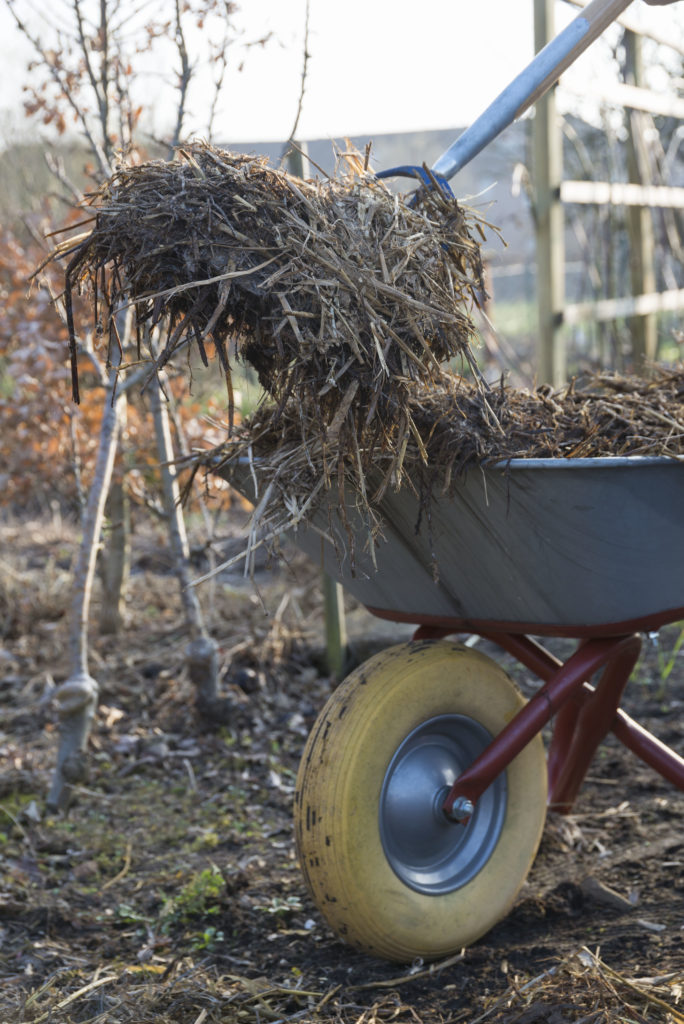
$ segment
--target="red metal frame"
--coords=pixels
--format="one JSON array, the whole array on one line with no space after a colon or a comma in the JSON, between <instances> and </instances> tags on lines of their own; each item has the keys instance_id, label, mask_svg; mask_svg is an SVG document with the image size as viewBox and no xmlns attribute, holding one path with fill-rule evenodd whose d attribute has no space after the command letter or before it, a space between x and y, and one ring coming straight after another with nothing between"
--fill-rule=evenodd
<instances>
[{"instance_id":1,"label":"red metal frame","mask_svg":"<svg viewBox=\"0 0 684 1024\"><path fill-rule=\"evenodd\" d=\"M573 655L563 663L530 637L520 633L477 630L479 634L501 646L544 681L544 685L453 785L443 805L446 814L450 814L455 800L462 797L474 804L484 791L536 734L555 716L554 727L548 753L549 806L563 814L570 811L598 746L610 730L629 749L677 787L684 790L684 759L643 728L618 707L622 693L639 655L641 640L637 634L596 637L582 640ZM462 630L447 625L430 623L419 626L413 639L441 638ZM588 681L600 670L601 676L595 688Z\"/></svg>"},{"instance_id":2,"label":"red metal frame","mask_svg":"<svg viewBox=\"0 0 684 1024\"><path fill-rule=\"evenodd\" d=\"M421 615L416 616L415 612L404 612L379 608L367 605L367 610L377 617L392 621L410 624L421 623L420 628L432 631L424 635L448 636L457 633L465 633L485 635L526 634L541 636L571 638L620 637L633 633L654 632L666 625L684 620L684 606L666 609L640 618L616 622L600 623L551 624L513 621L491 621L479 619L459 619L445 616Z\"/></svg>"}]
</instances>

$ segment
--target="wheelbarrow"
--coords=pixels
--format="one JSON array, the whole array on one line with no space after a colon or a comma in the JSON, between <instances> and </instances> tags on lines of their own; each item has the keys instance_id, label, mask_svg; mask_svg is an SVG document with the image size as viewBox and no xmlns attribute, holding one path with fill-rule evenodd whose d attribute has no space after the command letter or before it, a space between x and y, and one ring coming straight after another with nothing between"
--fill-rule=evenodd
<instances>
[{"instance_id":1,"label":"wheelbarrow","mask_svg":"<svg viewBox=\"0 0 684 1024\"><path fill-rule=\"evenodd\" d=\"M468 472L452 495L433 501L430 530L415 531L421 509L412 491L387 492L379 505L386 536L371 559L359 527L354 571L345 555L353 502L341 517L337 495L291 536L305 551L377 617L416 625L412 640L379 653L355 669L334 692L310 733L298 774L294 814L299 859L311 895L331 927L347 942L372 954L402 962L443 957L474 942L508 912L533 863L548 808L568 814L599 743L609 732L668 780L684 791L684 760L619 709L620 697L641 650L639 634L684 619L684 462L657 456L587 459L518 459ZM540 678L543 685L528 703L495 660L447 637L465 633L489 638ZM577 639L576 651L563 664L535 639L547 636ZM222 470L246 497L254 499L252 473ZM546 754L540 731L554 719Z\"/></svg>"},{"instance_id":2,"label":"wheelbarrow","mask_svg":"<svg viewBox=\"0 0 684 1024\"><path fill-rule=\"evenodd\" d=\"M354 502L341 518L337 495L294 535L295 542L376 616L416 625L412 641L385 650L355 669L339 686L316 721L304 751L296 787L295 828L300 863L311 895L332 928L348 943L375 955L402 962L443 957L475 941L507 913L530 869L541 837L547 807L569 813L598 745L609 732L673 784L684 790L684 760L619 709L620 698L640 651L639 635L684 618L684 462L668 458L626 458L517 461L469 471L451 496L432 503L430 529L416 530L421 508L409 490L385 494L378 510L385 524L385 539L371 558L361 529L354 540L355 565L345 555ZM449 188L447 180L551 85L560 73L626 7L630 0L593 0L430 169L400 166L379 175L409 174L427 187ZM494 659L447 638L464 632L492 639L541 679L543 685L528 703ZM563 664L533 638L547 636L576 638L578 648ZM254 501L251 473L217 469ZM540 731L554 719L552 737L546 755Z\"/></svg>"}]
</instances>

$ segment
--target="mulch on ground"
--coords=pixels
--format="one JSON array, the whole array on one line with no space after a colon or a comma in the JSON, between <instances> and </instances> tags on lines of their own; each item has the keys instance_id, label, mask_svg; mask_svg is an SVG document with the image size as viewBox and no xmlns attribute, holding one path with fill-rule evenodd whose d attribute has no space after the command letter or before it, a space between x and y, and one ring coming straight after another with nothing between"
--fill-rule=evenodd
<instances>
[{"instance_id":1,"label":"mulch on ground","mask_svg":"<svg viewBox=\"0 0 684 1024\"><path fill-rule=\"evenodd\" d=\"M511 913L477 944L442 963L397 966L373 960L343 945L329 932L308 897L295 860L290 811L295 775L305 736L334 684L320 669L322 599L316 575L300 557L258 579L269 615L238 575L214 579L208 619L219 644L225 692L234 710L227 724L212 726L198 716L182 653L187 642L174 582L148 554L164 551L163 537L137 536L126 639L95 638L93 665L103 693L90 749L91 775L67 817L47 817L43 805L57 744L49 693L68 671L64 656L69 563L76 533L56 524L4 523L4 608L14 612L1 644L3 725L0 734L0 1019L9 1022L235 1022L468 1022L676 1022L684 1019L683 796L610 739L602 747L572 816L549 816L538 859ZM626 697L627 711L680 751L684 677L680 625L648 642ZM479 648L501 661L529 696L536 685L522 668L483 640Z\"/></svg>"}]
</instances>

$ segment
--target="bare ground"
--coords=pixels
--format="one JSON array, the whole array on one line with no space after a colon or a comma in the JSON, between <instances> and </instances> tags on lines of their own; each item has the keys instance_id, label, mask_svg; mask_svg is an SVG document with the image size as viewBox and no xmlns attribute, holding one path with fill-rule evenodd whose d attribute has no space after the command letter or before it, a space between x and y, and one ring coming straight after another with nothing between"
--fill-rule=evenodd
<instances>
[{"instance_id":1,"label":"bare ground","mask_svg":"<svg viewBox=\"0 0 684 1024\"><path fill-rule=\"evenodd\" d=\"M340 943L327 928L306 895L292 846L291 801L298 760L308 730L334 685L321 670L322 602L315 573L297 556L288 569L259 574L266 613L253 589L235 577L221 577L202 591L212 633L220 641L224 688L232 709L225 723L208 723L197 715L182 658L186 642L175 583L168 571L163 541L148 528L136 540L126 633L118 638L94 636L91 671L101 685L101 703L91 742L91 774L67 816L49 816L43 805L55 754L56 730L49 692L68 675L65 645L74 532L57 518L50 522L6 520L0 527L2 562L0 665L0 1022L261 1022L287 1020L364 1024L377 1021L548 1023L613 1021L684 1022L684 796L609 739L599 752L572 816L549 816L539 856L511 914L473 947L441 964L401 967L370 959ZM684 698L684 648L672 656L682 625L663 630L657 645L648 639L624 704L630 713L681 753ZM393 637L350 603L358 657ZM484 641L479 648L501 660L527 694L537 685L525 671Z\"/></svg>"}]
</instances>

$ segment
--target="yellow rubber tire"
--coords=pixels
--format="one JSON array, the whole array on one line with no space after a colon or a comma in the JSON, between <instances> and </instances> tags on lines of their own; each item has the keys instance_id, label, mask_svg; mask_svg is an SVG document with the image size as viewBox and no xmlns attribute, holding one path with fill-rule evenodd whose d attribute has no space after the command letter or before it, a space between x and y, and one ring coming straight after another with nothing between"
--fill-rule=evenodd
<instances>
[{"instance_id":1,"label":"yellow rubber tire","mask_svg":"<svg viewBox=\"0 0 684 1024\"><path fill-rule=\"evenodd\" d=\"M525 703L512 681L492 659L452 641L423 641L395 646L369 659L342 682L319 716L306 745L298 775L295 799L295 827L299 860L310 894L330 926L344 941L371 954L403 963L441 958L470 945L508 912L533 862L542 833L546 810L546 767L542 739L537 735L506 770L504 811L493 848L473 877L449 891L437 893L418 891L394 870L384 850L379 818L383 785L394 756L414 731L439 716L464 716L496 736Z\"/></svg>"}]
</instances>

